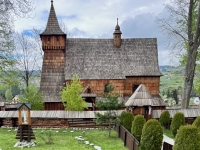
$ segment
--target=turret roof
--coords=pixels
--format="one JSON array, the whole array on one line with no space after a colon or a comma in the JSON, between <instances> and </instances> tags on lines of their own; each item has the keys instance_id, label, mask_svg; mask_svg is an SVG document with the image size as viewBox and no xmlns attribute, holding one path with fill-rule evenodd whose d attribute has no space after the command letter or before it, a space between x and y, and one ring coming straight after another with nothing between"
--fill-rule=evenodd
<instances>
[{"instance_id":1,"label":"turret roof","mask_svg":"<svg viewBox=\"0 0 200 150\"><path fill-rule=\"evenodd\" d=\"M48 20L45 31L40 34L41 35L65 35L65 33L61 30L59 25L58 22L54 8L53 4L53 0L51 0L51 6Z\"/></svg>"}]
</instances>

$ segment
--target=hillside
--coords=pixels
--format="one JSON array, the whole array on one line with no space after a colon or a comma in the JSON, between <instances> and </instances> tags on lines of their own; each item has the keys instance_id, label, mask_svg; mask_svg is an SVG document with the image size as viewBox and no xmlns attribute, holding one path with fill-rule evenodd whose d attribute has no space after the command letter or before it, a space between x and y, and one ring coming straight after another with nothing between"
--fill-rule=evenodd
<instances>
[{"instance_id":1,"label":"hillside","mask_svg":"<svg viewBox=\"0 0 200 150\"><path fill-rule=\"evenodd\" d=\"M180 93L178 94L182 94L182 90L184 82L184 67L180 66L176 67L172 66L160 66L160 71L161 71L163 75L160 79L160 92L163 92L164 89L165 93L168 89L177 89Z\"/></svg>"}]
</instances>

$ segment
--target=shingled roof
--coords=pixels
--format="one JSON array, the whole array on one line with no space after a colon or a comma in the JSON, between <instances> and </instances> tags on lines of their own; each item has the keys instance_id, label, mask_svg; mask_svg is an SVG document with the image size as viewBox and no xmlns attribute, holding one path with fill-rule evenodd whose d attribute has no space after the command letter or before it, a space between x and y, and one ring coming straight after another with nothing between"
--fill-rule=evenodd
<instances>
[{"instance_id":1,"label":"shingled roof","mask_svg":"<svg viewBox=\"0 0 200 150\"><path fill-rule=\"evenodd\" d=\"M125 104L126 107L133 106L166 106L166 105L159 95L156 95L152 96L147 90L146 88L142 83L136 90L133 94L128 100Z\"/></svg>"},{"instance_id":2,"label":"shingled roof","mask_svg":"<svg viewBox=\"0 0 200 150\"><path fill-rule=\"evenodd\" d=\"M51 5L50 12L46 28L44 32L39 35L66 35L60 28L59 24L58 23L57 17L54 9L53 2L54 1L51 1Z\"/></svg>"},{"instance_id":3,"label":"shingled roof","mask_svg":"<svg viewBox=\"0 0 200 150\"><path fill-rule=\"evenodd\" d=\"M77 39L68 38L67 41L66 53L65 74L65 79L70 80L75 74L79 76L80 79L125 79L126 76L162 76L161 72L159 70L158 63L157 38L142 38L126 39L122 39L121 43L121 47L117 48L118 47L113 46L113 39L85 39L75 38Z\"/></svg>"}]
</instances>

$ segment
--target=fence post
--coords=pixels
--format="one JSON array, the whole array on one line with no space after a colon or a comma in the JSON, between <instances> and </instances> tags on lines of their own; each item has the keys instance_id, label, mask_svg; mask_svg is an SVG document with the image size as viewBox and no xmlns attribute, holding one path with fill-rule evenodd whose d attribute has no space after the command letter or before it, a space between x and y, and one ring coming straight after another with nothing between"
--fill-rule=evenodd
<instances>
[{"instance_id":1,"label":"fence post","mask_svg":"<svg viewBox=\"0 0 200 150\"><path fill-rule=\"evenodd\" d=\"M121 125L119 125L118 128L118 138L120 138L120 133Z\"/></svg>"},{"instance_id":2,"label":"fence post","mask_svg":"<svg viewBox=\"0 0 200 150\"><path fill-rule=\"evenodd\" d=\"M126 146L127 133L128 132L125 132L124 139L124 146Z\"/></svg>"}]
</instances>

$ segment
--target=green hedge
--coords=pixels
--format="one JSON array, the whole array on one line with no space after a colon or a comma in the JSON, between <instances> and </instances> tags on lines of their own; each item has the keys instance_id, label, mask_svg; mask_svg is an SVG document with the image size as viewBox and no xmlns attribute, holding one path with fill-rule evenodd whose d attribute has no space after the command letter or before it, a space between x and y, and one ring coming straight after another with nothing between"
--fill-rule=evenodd
<instances>
[{"instance_id":1,"label":"green hedge","mask_svg":"<svg viewBox=\"0 0 200 150\"><path fill-rule=\"evenodd\" d=\"M200 132L200 116L198 116L195 120L192 125L196 126Z\"/></svg>"},{"instance_id":2,"label":"green hedge","mask_svg":"<svg viewBox=\"0 0 200 150\"><path fill-rule=\"evenodd\" d=\"M144 117L145 116L139 115L137 115L134 119L133 123L132 121L132 126L131 131L132 135L139 141L141 140L142 130L144 125L146 121Z\"/></svg>"},{"instance_id":3,"label":"green hedge","mask_svg":"<svg viewBox=\"0 0 200 150\"><path fill-rule=\"evenodd\" d=\"M145 123L143 128L142 130L141 143L140 141L141 146L141 150L161 150L163 137L163 129L159 121L154 119L151 119L149 120Z\"/></svg>"},{"instance_id":4,"label":"green hedge","mask_svg":"<svg viewBox=\"0 0 200 150\"><path fill-rule=\"evenodd\" d=\"M123 122L123 119L127 112L126 111L122 111L122 112L119 118L120 119L120 123L122 126Z\"/></svg>"},{"instance_id":5,"label":"green hedge","mask_svg":"<svg viewBox=\"0 0 200 150\"><path fill-rule=\"evenodd\" d=\"M162 112L160 118L159 117L159 122L160 122L162 126L167 127L168 123L169 125L170 119L170 115L168 110L166 110Z\"/></svg>"},{"instance_id":6,"label":"green hedge","mask_svg":"<svg viewBox=\"0 0 200 150\"><path fill-rule=\"evenodd\" d=\"M131 112L127 112L126 114L125 112L123 119L122 118L123 122L122 120L122 126L126 128L129 132L131 132L132 122L134 120L134 116Z\"/></svg>"},{"instance_id":7,"label":"green hedge","mask_svg":"<svg viewBox=\"0 0 200 150\"><path fill-rule=\"evenodd\" d=\"M196 127L192 125L187 125L189 126L181 126L177 133L175 140L175 143L173 147L173 150L200 150L200 134L199 136L198 131L197 127Z\"/></svg>"},{"instance_id":8,"label":"green hedge","mask_svg":"<svg viewBox=\"0 0 200 150\"><path fill-rule=\"evenodd\" d=\"M181 112L177 112L174 116L171 123L170 130L171 130L173 135L176 136L177 132L177 131L180 127L181 125L185 125L185 118L183 113Z\"/></svg>"}]
</instances>

